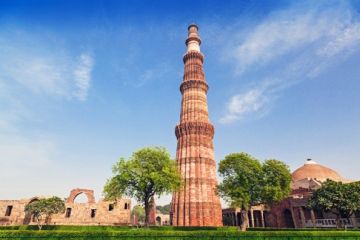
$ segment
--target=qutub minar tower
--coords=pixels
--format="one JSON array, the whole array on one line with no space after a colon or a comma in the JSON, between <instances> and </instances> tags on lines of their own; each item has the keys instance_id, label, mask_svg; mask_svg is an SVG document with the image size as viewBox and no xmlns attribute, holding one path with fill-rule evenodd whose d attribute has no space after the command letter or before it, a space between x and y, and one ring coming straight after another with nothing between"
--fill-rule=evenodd
<instances>
[{"instance_id":1,"label":"qutub minar tower","mask_svg":"<svg viewBox=\"0 0 360 240\"><path fill-rule=\"evenodd\" d=\"M214 157L213 142L214 132L214 128L209 119L208 114L207 97L208 85L205 80L203 66L204 56L200 51L201 40L198 34L198 26L192 23L188 28L188 38L186 39L187 51L183 57L184 65L184 72L183 81L180 87L182 95L180 122L175 129L177 140L177 155L176 153L177 166L183 177L183 185L181 190L173 194L171 210L171 223L175 226L222 226L222 217L220 200L216 193L216 187L217 183L216 174L216 163Z\"/></svg>"}]
</instances>

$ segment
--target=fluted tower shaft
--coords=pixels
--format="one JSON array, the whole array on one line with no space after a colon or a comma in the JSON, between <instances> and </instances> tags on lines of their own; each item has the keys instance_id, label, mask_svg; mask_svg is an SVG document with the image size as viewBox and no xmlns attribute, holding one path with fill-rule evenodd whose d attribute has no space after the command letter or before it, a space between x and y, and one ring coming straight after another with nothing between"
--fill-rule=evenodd
<instances>
[{"instance_id":1,"label":"fluted tower shaft","mask_svg":"<svg viewBox=\"0 0 360 240\"><path fill-rule=\"evenodd\" d=\"M180 87L182 98L180 119L180 123L176 126L175 132L177 139L177 152L176 156L178 168L181 172L184 182L181 190L173 194L171 210L171 221L174 226L222 226L222 218L221 207L219 198L216 194L216 187L217 183L216 174L216 163L214 157L213 141L214 133L214 126L209 122L207 99L208 84L206 82L203 68L204 56L200 51L201 40L198 34L198 28L195 24L188 27L188 38L186 39L187 51L183 57L184 65L184 72L183 81Z\"/></svg>"}]
</instances>

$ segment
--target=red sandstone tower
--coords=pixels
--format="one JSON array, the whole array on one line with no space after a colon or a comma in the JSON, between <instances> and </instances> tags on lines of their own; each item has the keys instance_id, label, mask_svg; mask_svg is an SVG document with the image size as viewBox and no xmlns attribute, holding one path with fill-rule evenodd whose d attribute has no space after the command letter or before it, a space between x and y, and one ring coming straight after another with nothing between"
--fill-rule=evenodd
<instances>
[{"instance_id":1,"label":"red sandstone tower","mask_svg":"<svg viewBox=\"0 0 360 240\"><path fill-rule=\"evenodd\" d=\"M200 51L201 40L198 34L198 26L192 23L188 28L188 38L186 39L187 51L183 57L184 65L184 72L183 81L180 87L182 95L182 100L180 122L176 127L175 131L177 139L177 152L176 156L178 168L181 172L185 183L179 192L173 194L171 212L171 221L173 226L222 226L222 218L221 207L219 198L216 194L216 187L217 183L216 174L216 163L214 159L213 141L214 131L214 127L210 122L208 116L207 96L208 86L205 80L203 68L204 55Z\"/></svg>"}]
</instances>

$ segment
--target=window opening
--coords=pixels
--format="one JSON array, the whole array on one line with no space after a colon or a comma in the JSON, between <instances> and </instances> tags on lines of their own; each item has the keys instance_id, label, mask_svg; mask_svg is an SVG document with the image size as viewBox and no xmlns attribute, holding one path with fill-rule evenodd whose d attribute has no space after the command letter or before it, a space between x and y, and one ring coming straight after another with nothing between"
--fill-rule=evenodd
<instances>
[{"instance_id":1,"label":"window opening","mask_svg":"<svg viewBox=\"0 0 360 240\"><path fill-rule=\"evenodd\" d=\"M66 211L65 217L68 218L71 216L71 211L72 209L71 208L67 208Z\"/></svg>"},{"instance_id":2,"label":"window opening","mask_svg":"<svg viewBox=\"0 0 360 240\"><path fill-rule=\"evenodd\" d=\"M94 218L96 215L96 209L91 209L91 218Z\"/></svg>"},{"instance_id":3,"label":"window opening","mask_svg":"<svg viewBox=\"0 0 360 240\"><path fill-rule=\"evenodd\" d=\"M5 216L10 216L12 212L13 206L9 205L11 206L7 206Z\"/></svg>"},{"instance_id":4,"label":"window opening","mask_svg":"<svg viewBox=\"0 0 360 240\"><path fill-rule=\"evenodd\" d=\"M108 209L109 211L113 211L114 209L114 204L109 204L109 208Z\"/></svg>"}]
</instances>

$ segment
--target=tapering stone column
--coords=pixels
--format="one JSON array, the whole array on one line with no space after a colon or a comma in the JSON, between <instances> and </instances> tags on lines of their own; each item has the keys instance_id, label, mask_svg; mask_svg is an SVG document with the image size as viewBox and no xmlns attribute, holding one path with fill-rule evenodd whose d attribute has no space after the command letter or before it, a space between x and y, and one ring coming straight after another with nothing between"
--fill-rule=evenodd
<instances>
[{"instance_id":1,"label":"tapering stone column","mask_svg":"<svg viewBox=\"0 0 360 240\"><path fill-rule=\"evenodd\" d=\"M210 122L208 116L207 96L208 86L206 82L203 67L204 56L200 51L201 40L198 34L198 28L194 23L188 27L188 38L186 39L187 51L183 57L184 65L184 72L183 81L180 87L182 95L180 122L176 127L175 132L177 139L177 152L176 156L178 169L181 171L184 183L182 189L178 192L173 194L171 210L171 223L175 226L222 226L222 215L220 202L219 198L216 194L216 187L217 183L216 174L216 163L214 159L213 141L214 131L214 127Z\"/></svg>"}]
</instances>

